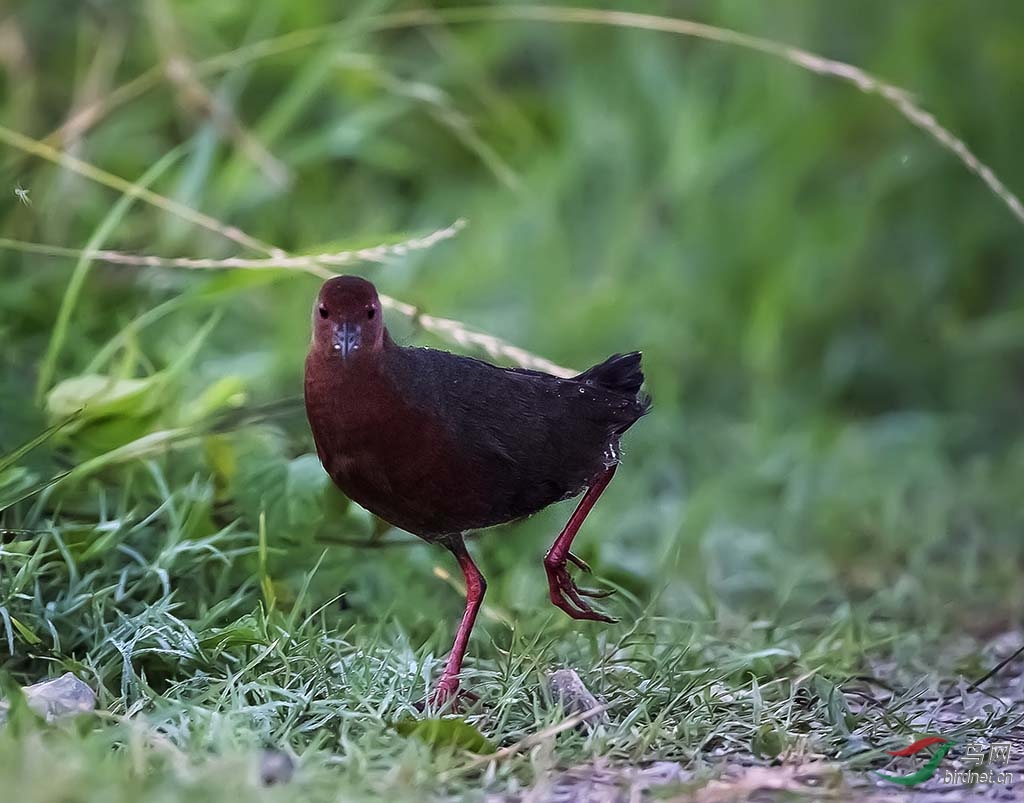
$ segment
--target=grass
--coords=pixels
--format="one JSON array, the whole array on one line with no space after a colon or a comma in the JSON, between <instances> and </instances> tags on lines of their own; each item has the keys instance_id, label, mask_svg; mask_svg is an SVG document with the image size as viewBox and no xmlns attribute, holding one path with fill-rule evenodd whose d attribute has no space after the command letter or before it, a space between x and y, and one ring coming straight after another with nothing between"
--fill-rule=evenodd
<instances>
[{"instance_id":1,"label":"grass","mask_svg":"<svg viewBox=\"0 0 1024 803\"><path fill-rule=\"evenodd\" d=\"M998 193L876 97L762 54L648 31L538 21L562 13L370 2L341 16L316 0L249 9L187 2L62 10L37 2L0 22L0 58L8 68L0 104L0 176L7 185L0 268L0 656L7 690L71 670L98 692L98 713L48 725L15 706L0 734L0 785L19 800L411 800L580 794L581 775L677 763L670 799L714 800L795 768L848 800L875 794L868 769L915 767L884 755L922 732L1009 742L1024 756L1019 659L1024 614L1020 389L1024 287L1011 191L1024 187L1018 144L1022 17L1016 5L983 17L963 8L869 2L847 9L799 2L772 12L746 4L694 4L692 19L831 56L906 89L993 170ZM401 732L442 667L463 602L448 554L381 526L331 487L315 459L298 397L312 299L327 255L348 260L395 299L386 320L399 339L583 368L612 352L641 347L656 409L627 436L625 464L580 534L580 553L618 594L606 603L620 625L577 625L547 603L541 558L572 503L471 540L490 585L465 677L480 699L463 716L501 751L489 759ZM569 666L608 707L603 723L578 728L545 689L548 673ZM265 748L298 757L290 783L263 787L258 766ZM227 260L278 257L301 256L292 269L233 269ZM432 23L382 29L379 14ZM824 794L784 779L791 794Z\"/></svg>"}]
</instances>

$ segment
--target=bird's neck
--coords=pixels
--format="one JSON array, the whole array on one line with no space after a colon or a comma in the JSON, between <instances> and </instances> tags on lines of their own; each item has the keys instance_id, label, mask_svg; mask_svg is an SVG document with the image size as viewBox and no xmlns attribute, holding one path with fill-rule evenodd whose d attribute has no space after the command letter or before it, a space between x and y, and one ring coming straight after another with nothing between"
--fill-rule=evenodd
<instances>
[{"instance_id":1,"label":"bird's neck","mask_svg":"<svg viewBox=\"0 0 1024 803\"><path fill-rule=\"evenodd\" d=\"M311 415L321 414L330 419L343 422L347 426L363 426L370 422L383 408L393 389L388 364L395 350L402 348L393 342L385 329L381 347L361 354L357 353L347 359L340 359L335 351L313 347L306 358L305 383L306 405ZM344 411L339 417L338 411Z\"/></svg>"}]
</instances>

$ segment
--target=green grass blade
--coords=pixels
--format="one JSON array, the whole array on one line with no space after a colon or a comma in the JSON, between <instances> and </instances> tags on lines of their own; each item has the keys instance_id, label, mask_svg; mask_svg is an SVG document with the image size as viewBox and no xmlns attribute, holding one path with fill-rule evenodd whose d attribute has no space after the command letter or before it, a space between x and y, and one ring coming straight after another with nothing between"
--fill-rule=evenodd
<instances>
[{"instance_id":1,"label":"green grass blade","mask_svg":"<svg viewBox=\"0 0 1024 803\"><path fill-rule=\"evenodd\" d=\"M0 458L0 474L15 464L24 456L46 441L62 429L77 419L80 413L76 413L49 427L33 438L26 442L9 454Z\"/></svg>"},{"instance_id":2,"label":"green grass blade","mask_svg":"<svg viewBox=\"0 0 1024 803\"><path fill-rule=\"evenodd\" d=\"M77 262L64 293L46 353L39 371L34 399L39 403L52 384L58 358L68 335L72 314L79 298L93 261L91 257L82 255ZM172 149L153 165L115 204L91 236L84 250L87 254L100 248L120 223L141 192L156 180L181 157L187 147L183 144Z\"/></svg>"}]
</instances>

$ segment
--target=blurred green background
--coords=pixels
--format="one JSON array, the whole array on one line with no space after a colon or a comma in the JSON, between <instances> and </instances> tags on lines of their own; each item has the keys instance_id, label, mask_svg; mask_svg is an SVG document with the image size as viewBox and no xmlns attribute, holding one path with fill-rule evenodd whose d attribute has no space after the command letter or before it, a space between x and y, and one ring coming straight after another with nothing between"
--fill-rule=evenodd
<instances>
[{"instance_id":1,"label":"blurred green background","mask_svg":"<svg viewBox=\"0 0 1024 803\"><path fill-rule=\"evenodd\" d=\"M641 348L655 411L627 435L625 464L577 540L582 556L623 592L608 608L628 622L642 615L726 635L761 622L799 624L816 637L847 616L866 628L861 647L874 657L957 632L980 643L1020 622L1024 606L1021 488L1024 483L1024 282L1021 222L954 157L879 98L766 55L699 39L604 26L502 21L381 26L376 15L457 4L284 2L65 3L35 0L0 14L0 124L38 141L140 74L150 78L80 135L45 141L131 182L152 171L150 189L293 253L316 253L396 241L468 219L457 238L386 264L355 267L388 294L581 370L614 352ZM243 426L246 413L299 394L316 278L292 271L228 272L84 264L48 382L35 391L76 260L0 249L0 453L9 453L83 398L82 375L143 379L43 444L0 475L3 500L96 457L86 470L0 512L8 533L0 583L5 618L0 646L4 666L24 682L57 666L84 666L120 705L189 681L196 663L141 654L128 661L99 637L171 600L205 648L263 605L309 613L345 592L318 621L329 629L392 627L387 637L444 653L462 602L430 569L454 570L446 555L425 545L365 550L324 546L333 538L370 538L374 524L327 487L298 407ZM638 3L635 10L690 18L778 40L853 64L907 90L1015 190L1024 192L1024 7L1018 2L693 2ZM22 242L213 259L247 251L140 200L121 209L122 194L10 146L0 149L2 237ZM572 508L567 502L522 524L483 535L472 547L491 583L487 602L529 632L562 634L554 652L573 656L573 625L548 607L540 557ZM494 658L509 644L502 625L486 619L470 653ZM453 348L390 312L387 323L402 341ZM253 43L319 26L333 26L263 48ZM836 662L851 671L866 660L859 651Z\"/></svg>"}]
</instances>

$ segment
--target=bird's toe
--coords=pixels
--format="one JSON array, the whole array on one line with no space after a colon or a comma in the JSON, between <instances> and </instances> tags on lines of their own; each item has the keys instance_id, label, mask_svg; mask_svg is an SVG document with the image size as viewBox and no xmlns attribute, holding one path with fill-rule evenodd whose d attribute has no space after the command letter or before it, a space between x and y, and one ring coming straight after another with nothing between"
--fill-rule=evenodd
<instances>
[{"instance_id":1,"label":"bird's toe","mask_svg":"<svg viewBox=\"0 0 1024 803\"><path fill-rule=\"evenodd\" d=\"M454 679L443 676L429 696L414 703L414 707L422 714L431 713L445 713L452 714L461 711L464 704L473 705L480 701L479 695L467 690L460 689L458 679Z\"/></svg>"},{"instance_id":2,"label":"bird's toe","mask_svg":"<svg viewBox=\"0 0 1024 803\"><path fill-rule=\"evenodd\" d=\"M581 588L577 585L576 589L579 594L594 599L602 599L610 597L615 594L615 589L599 589Z\"/></svg>"},{"instance_id":3,"label":"bird's toe","mask_svg":"<svg viewBox=\"0 0 1024 803\"><path fill-rule=\"evenodd\" d=\"M567 554L567 559L579 568L584 572L589 574L592 573L592 568L588 563L570 551Z\"/></svg>"},{"instance_id":4,"label":"bird's toe","mask_svg":"<svg viewBox=\"0 0 1024 803\"><path fill-rule=\"evenodd\" d=\"M571 617L578 620L588 620L612 623L618 620L594 610L591 606L583 597L600 598L608 596L613 592L579 588L569 574L564 563L557 566L545 566L548 575L550 598L552 603Z\"/></svg>"}]
</instances>

